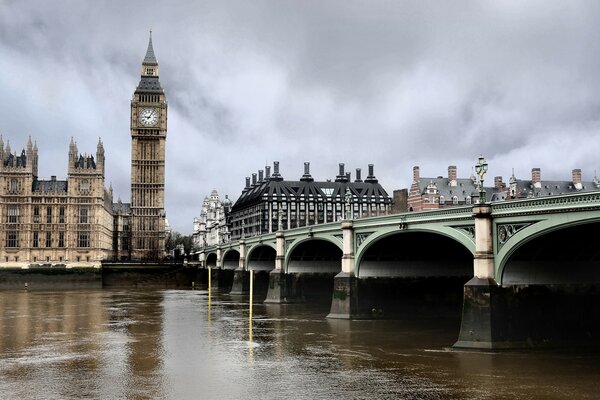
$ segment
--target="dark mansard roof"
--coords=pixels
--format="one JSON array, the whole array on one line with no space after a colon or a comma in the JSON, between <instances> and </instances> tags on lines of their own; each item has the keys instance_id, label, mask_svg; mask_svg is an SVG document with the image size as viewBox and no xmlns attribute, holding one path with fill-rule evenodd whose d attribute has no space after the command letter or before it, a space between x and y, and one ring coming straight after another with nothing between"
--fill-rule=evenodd
<instances>
[{"instance_id":1,"label":"dark mansard roof","mask_svg":"<svg viewBox=\"0 0 600 400\"><path fill-rule=\"evenodd\" d=\"M285 201L293 198L297 200L301 198L306 199L313 198L317 200L321 200L329 198L344 200L347 186L349 187L352 194L357 197L361 197L366 196L371 202L380 203L389 203L391 200L382 186L378 183L356 182L335 182L295 181L273 180L266 179L256 184L244 189L242 193L233 206L232 212L266 201Z\"/></svg>"}]
</instances>

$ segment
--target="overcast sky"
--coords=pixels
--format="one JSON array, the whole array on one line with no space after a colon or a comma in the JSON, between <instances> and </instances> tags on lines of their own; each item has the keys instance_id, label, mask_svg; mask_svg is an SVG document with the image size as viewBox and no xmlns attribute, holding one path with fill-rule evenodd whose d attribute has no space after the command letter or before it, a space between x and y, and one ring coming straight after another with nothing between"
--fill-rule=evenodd
<instances>
[{"instance_id":1,"label":"overcast sky","mask_svg":"<svg viewBox=\"0 0 600 400\"><path fill-rule=\"evenodd\" d=\"M345 162L347 172L375 163L375 174L388 192L411 185L413 165L420 165L422 177L446 176L448 165L457 165L460 177L468 177L480 153L489 160L488 182L500 174L507 181L513 168L518 178L530 178L533 166L542 168L542 179L570 180L572 168L582 168L584 180L591 180L600 163L600 1L352 1L219 0L215 1L24 1L0 0L0 132L14 150L23 148L29 135L39 144L39 176L66 178L68 145L73 135L81 152L94 153L100 136L106 148L106 185L112 182L116 200L130 201L130 99L138 82L150 28L169 107L166 165L166 213L174 230L191 234L193 217L199 214L203 198L214 189L235 201L243 188L247 176L278 159L284 179L300 179L304 162L309 161L314 179L335 178L338 163Z\"/></svg>"}]
</instances>

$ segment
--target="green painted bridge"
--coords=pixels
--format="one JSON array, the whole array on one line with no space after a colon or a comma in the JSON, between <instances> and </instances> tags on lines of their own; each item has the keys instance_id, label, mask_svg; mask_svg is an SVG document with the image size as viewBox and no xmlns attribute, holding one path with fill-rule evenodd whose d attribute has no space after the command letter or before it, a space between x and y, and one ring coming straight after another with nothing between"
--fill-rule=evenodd
<instances>
[{"instance_id":1,"label":"green painted bridge","mask_svg":"<svg viewBox=\"0 0 600 400\"><path fill-rule=\"evenodd\" d=\"M573 313L573 299L596 306L590 315L582 316L592 324L581 335L598 336L600 271L600 247L598 232L600 225L600 192L582 193L400 214L315 225L263 235L204 249L200 256L200 265L216 270L235 270L233 293L245 293L246 271L269 271L269 284L266 302L286 302L298 297L297 285L290 276L331 276L333 280L330 318L368 318L383 307L385 300L401 298L403 293L427 293L439 302L445 302L449 297L436 297L442 289L460 284L462 311L462 328L457 346L491 348L548 343L545 333L531 326L531 317L554 318L557 313L566 315L554 329L564 330L565 326L576 322L569 320ZM550 300L554 308L547 308Z\"/></svg>"}]
</instances>

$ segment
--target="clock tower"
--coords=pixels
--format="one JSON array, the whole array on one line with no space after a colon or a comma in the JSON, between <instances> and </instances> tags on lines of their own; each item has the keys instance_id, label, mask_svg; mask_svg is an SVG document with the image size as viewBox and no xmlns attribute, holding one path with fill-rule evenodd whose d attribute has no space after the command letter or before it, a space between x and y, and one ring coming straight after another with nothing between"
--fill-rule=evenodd
<instances>
[{"instance_id":1,"label":"clock tower","mask_svg":"<svg viewBox=\"0 0 600 400\"><path fill-rule=\"evenodd\" d=\"M155 260L163 258L165 246L165 221L164 198L165 166L165 149L167 129L167 104L164 93L159 81L159 67L153 49L151 31L147 51L142 63L140 81L134 93L131 103L131 130L132 144L131 167L131 258L135 260Z\"/></svg>"}]
</instances>

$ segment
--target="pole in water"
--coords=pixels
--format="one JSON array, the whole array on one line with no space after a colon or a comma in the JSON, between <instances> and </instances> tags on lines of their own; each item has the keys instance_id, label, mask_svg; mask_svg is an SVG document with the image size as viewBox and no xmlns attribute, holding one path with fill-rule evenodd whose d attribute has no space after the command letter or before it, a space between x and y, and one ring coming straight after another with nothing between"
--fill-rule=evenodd
<instances>
[{"instance_id":1,"label":"pole in water","mask_svg":"<svg viewBox=\"0 0 600 400\"><path fill-rule=\"evenodd\" d=\"M253 283L254 279L253 270L250 270L250 280L249 301L250 317L252 317L253 297Z\"/></svg>"},{"instance_id":2,"label":"pole in water","mask_svg":"<svg viewBox=\"0 0 600 400\"><path fill-rule=\"evenodd\" d=\"M208 288L209 294L210 296L211 284L211 269L212 268L208 267Z\"/></svg>"}]
</instances>

